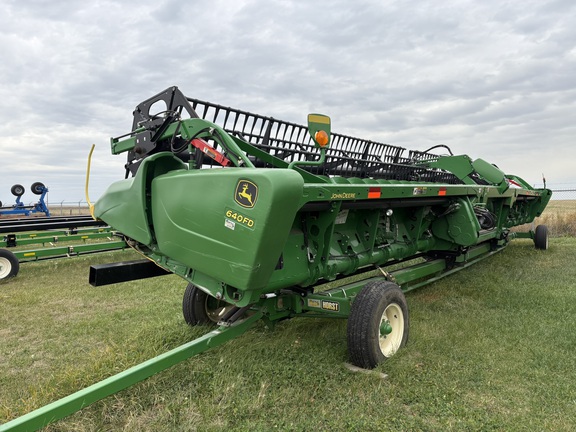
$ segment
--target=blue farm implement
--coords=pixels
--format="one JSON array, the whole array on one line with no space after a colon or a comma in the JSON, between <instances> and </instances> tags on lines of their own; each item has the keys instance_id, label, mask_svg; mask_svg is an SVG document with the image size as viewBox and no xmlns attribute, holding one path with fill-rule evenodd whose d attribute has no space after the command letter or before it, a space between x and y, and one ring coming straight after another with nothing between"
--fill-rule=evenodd
<instances>
[{"instance_id":1,"label":"blue farm implement","mask_svg":"<svg viewBox=\"0 0 576 432\"><path fill-rule=\"evenodd\" d=\"M36 204L27 206L21 201L22 196L25 192L25 188L21 184L12 185L11 192L16 198L16 202L11 206L3 207L0 201L0 216L7 216L20 215L29 216L30 214L43 213L46 217L50 217L50 213L45 201L45 197L49 189L42 183L36 182L31 185L31 191L36 195L40 196L38 201Z\"/></svg>"}]
</instances>

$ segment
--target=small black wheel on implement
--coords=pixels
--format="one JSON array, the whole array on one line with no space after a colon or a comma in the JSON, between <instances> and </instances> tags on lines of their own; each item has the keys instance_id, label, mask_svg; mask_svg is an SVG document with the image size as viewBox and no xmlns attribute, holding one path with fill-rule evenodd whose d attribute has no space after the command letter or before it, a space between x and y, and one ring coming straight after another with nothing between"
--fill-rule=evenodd
<instances>
[{"instance_id":1,"label":"small black wheel on implement","mask_svg":"<svg viewBox=\"0 0 576 432\"><path fill-rule=\"evenodd\" d=\"M395 354L399 348L403 347L407 342L409 330L409 320L407 304L404 295L399 286L392 282L382 280L368 283L358 294L352 305L347 328L348 349L351 362L357 366L367 369L371 369L377 366L381 362Z\"/></svg>"},{"instance_id":2,"label":"small black wheel on implement","mask_svg":"<svg viewBox=\"0 0 576 432\"><path fill-rule=\"evenodd\" d=\"M5 249L0 249L0 280L16 276L19 271L19 261L13 253Z\"/></svg>"},{"instance_id":3,"label":"small black wheel on implement","mask_svg":"<svg viewBox=\"0 0 576 432\"><path fill-rule=\"evenodd\" d=\"M31 185L31 189L32 193L37 195L41 195L44 191L46 189L44 184L40 182L36 182Z\"/></svg>"},{"instance_id":4,"label":"small black wheel on implement","mask_svg":"<svg viewBox=\"0 0 576 432\"><path fill-rule=\"evenodd\" d=\"M14 184L11 189L11 193L15 196L19 197L23 195L25 193L25 189L22 185L18 184Z\"/></svg>"},{"instance_id":5,"label":"small black wheel on implement","mask_svg":"<svg viewBox=\"0 0 576 432\"><path fill-rule=\"evenodd\" d=\"M218 323L223 315L233 306L223 301L217 299L204 292L193 284L189 282L184 294L182 308L185 322L191 326L202 324L214 324Z\"/></svg>"},{"instance_id":6,"label":"small black wheel on implement","mask_svg":"<svg viewBox=\"0 0 576 432\"><path fill-rule=\"evenodd\" d=\"M548 250L548 230L546 225L538 225L535 230L534 237L534 243L536 249L544 250Z\"/></svg>"}]
</instances>

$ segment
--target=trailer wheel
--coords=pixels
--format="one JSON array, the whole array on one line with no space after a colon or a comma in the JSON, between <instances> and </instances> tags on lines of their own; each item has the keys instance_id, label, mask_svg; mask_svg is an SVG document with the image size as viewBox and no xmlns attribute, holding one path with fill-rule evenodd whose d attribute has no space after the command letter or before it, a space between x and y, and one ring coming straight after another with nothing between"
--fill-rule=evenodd
<instances>
[{"instance_id":1,"label":"trailer wheel","mask_svg":"<svg viewBox=\"0 0 576 432\"><path fill-rule=\"evenodd\" d=\"M13 253L5 249L0 249L0 280L16 276L19 271L19 261Z\"/></svg>"},{"instance_id":2,"label":"trailer wheel","mask_svg":"<svg viewBox=\"0 0 576 432\"><path fill-rule=\"evenodd\" d=\"M36 182L31 185L31 189L32 193L37 195L41 195L44 191L46 189L44 184L40 182Z\"/></svg>"},{"instance_id":3,"label":"trailer wheel","mask_svg":"<svg viewBox=\"0 0 576 432\"><path fill-rule=\"evenodd\" d=\"M25 193L25 189L22 185L18 184L14 184L11 189L11 193L15 196L19 197L23 195Z\"/></svg>"},{"instance_id":4,"label":"trailer wheel","mask_svg":"<svg viewBox=\"0 0 576 432\"><path fill-rule=\"evenodd\" d=\"M358 294L352 305L347 328L348 349L351 362L360 367L367 369L373 368L383 361L395 354L399 348L404 347L408 339L409 327L409 320L407 304L403 293L397 284L387 281L375 281L367 284Z\"/></svg>"},{"instance_id":5,"label":"trailer wheel","mask_svg":"<svg viewBox=\"0 0 576 432\"><path fill-rule=\"evenodd\" d=\"M201 324L214 324L220 321L220 318L233 306L223 301L217 299L204 292L193 284L189 282L184 294L182 308L185 321L188 325L193 326Z\"/></svg>"},{"instance_id":6,"label":"trailer wheel","mask_svg":"<svg viewBox=\"0 0 576 432\"><path fill-rule=\"evenodd\" d=\"M548 248L548 230L546 225L538 225L535 230L534 237L534 241L535 247L536 249L547 250Z\"/></svg>"}]
</instances>

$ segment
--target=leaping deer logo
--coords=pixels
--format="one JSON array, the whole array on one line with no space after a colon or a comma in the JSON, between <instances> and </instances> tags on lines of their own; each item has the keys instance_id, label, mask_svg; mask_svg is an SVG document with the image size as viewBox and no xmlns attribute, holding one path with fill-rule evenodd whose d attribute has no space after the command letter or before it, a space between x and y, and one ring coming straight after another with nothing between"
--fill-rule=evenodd
<instances>
[{"instance_id":1,"label":"leaping deer logo","mask_svg":"<svg viewBox=\"0 0 576 432\"><path fill-rule=\"evenodd\" d=\"M238 196L245 198L250 204L252 206L254 205L252 199L252 194L247 192L248 186L249 188L248 184L243 184L243 188L241 192L239 192Z\"/></svg>"},{"instance_id":2,"label":"leaping deer logo","mask_svg":"<svg viewBox=\"0 0 576 432\"><path fill-rule=\"evenodd\" d=\"M235 201L239 204L244 207L250 208L254 207L257 198L258 190L257 186L253 183L246 180L242 180L237 183L235 197Z\"/></svg>"}]
</instances>

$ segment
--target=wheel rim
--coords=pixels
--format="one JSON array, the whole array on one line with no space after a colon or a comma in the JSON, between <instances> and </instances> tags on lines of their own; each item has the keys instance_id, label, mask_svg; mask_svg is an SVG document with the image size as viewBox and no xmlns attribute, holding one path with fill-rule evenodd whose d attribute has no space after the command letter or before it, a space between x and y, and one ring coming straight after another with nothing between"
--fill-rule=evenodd
<instances>
[{"instance_id":1,"label":"wheel rim","mask_svg":"<svg viewBox=\"0 0 576 432\"><path fill-rule=\"evenodd\" d=\"M384 356L389 357L395 354L401 345L404 333L404 316L401 308L397 303L392 303L387 306L382 315L380 326L379 346Z\"/></svg>"},{"instance_id":2,"label":"wheel rim","mask_svg":"<svg viewBox=\"0 0 576 432\"><path fill-rule=\"evenodd\" d=\"M225 314L229 310L234 307L234 306L222 301L216 299L208 295L206 299L205 308L206 314L210 320L215 323L218 323Z\"/></svg>"},{"instance_id":3,"label":"wheel rim","mask_svg":"<svg viewBox=\"0 0 576 432\"><path fill-rule=\"evenodd\" d=\"M12 267L10 262L7 258L1 257L0 258L0 279L3 279L9 275Z\"/></svg>"}]
</instances>

